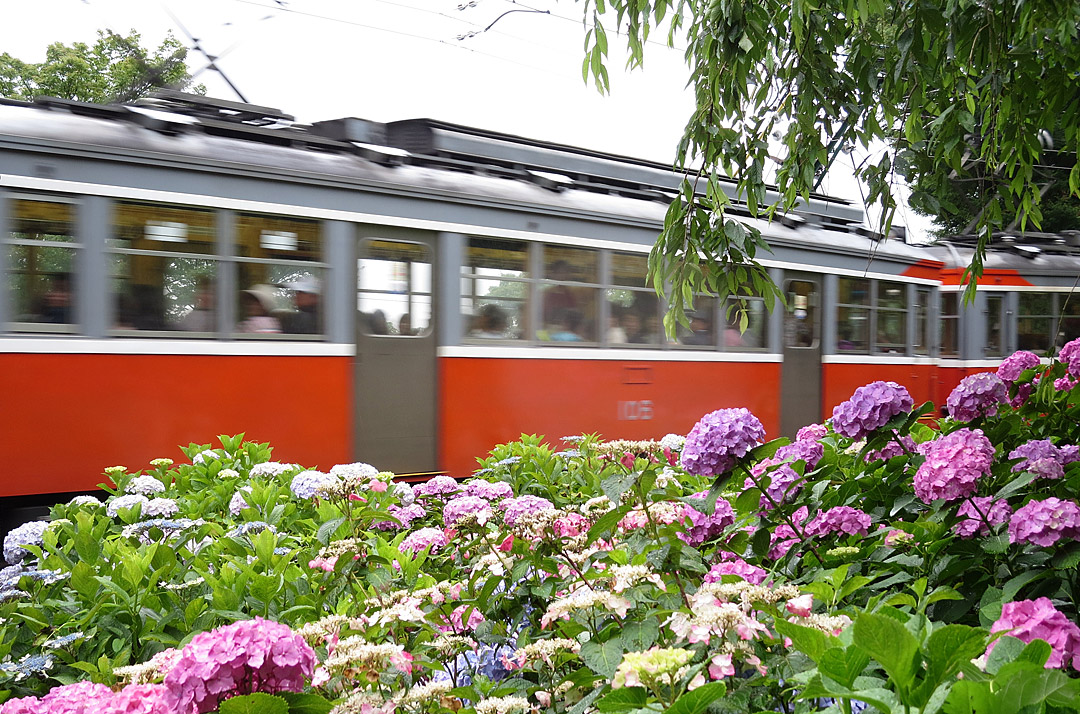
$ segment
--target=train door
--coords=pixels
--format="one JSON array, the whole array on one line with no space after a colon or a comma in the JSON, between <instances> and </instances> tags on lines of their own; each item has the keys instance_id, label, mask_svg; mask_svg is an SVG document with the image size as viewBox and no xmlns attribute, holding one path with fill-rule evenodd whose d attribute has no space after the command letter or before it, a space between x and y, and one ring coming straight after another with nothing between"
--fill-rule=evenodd
<instances>
[{"instance_id":1,"label":"train door","mask_svg":"<svg viewBox=\"0 0 1080 714\"><path fill-rule=\"evenodd\" d=\"M807 274L789 274L785 275L784 288L787 301L783 327L783 359L781 375L781 436L794 437L800 427L821 421L822 399L821 382L822 378L821 321L820 299L821 289L819 277Z\"/></svg>"},{"instance_id":2,"label":"train door","mask_svg":"<svg viewBox=\"0 0 1080 714\"><path fill-rule=\"evenodd\" d=\"M359 459L381 469L401 474L432 472L436 466L437 372L434 297L434 237L428 234L380 229L378 236L360 237L357 265L357 315L356 396L356 452Z\"/></svg>"}]
</instances>

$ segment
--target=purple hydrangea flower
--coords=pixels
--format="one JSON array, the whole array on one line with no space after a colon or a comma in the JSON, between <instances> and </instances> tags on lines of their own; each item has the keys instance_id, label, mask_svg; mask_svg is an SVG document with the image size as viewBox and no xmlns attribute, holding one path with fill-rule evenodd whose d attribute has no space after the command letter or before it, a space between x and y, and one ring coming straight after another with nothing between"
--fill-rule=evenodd
<instances>
[{"instance_id":1,"label":"purple hydrangea flower","mask_svg":"<svg viewBox=\"0 0 1080 714\"><path fill-rule=\"evenodd\" d=\"M703 581L707 583L722 581L722 577L729 574L738 576L750 584L758 585L766 580L768 573L764 569L750 564L740 557L732 557L713 566L707 574L703 577Z\"/></svg>"},{"instance_id":2,"label":"purple hydrangea flower","mask_svg":"<svg viewBox=\"0 0 1080 714\"><path fill-rule=\"evenodd\" d=\"M1021 350L1004 359L997 371L998 377L1004 382L1010 384L1018 380L1023 371L1035 368L1039 366L1041 362L1039 357L1033 352Z\"/></svg>"},{"instance_id":3,"label":"purple hydrangea flower","mask_svg":"<svg viewBox=\"0 0 1080 714\"><path fill-rule=\"evenodd\" d=\"M991 633L1003 632L1028 644L1036 639L1045 640L1051 647L1051 654L1045 665L1046 668L1061 668L1067 664L1071 664L1072 668L1080 671L1080 628L1065 615L1056 609L1049 598L1041 597L1035 600L1023 600L1004 604L1000 618L991 626ZM1000 640L993 640L986 651L988 655Z\"/></svg>"},{"instance_id":4,"label":"purple hydrangea flower","mask_svg":"<svg viewBox=\"0 0 1080 714\"><path fill-rule=\"evenodd\" d=\"M290 489L298 498L305 499L315 498L323 488L335 488L340 485L340 480L335 476L312 470L308 470L297 474L291 481Z\"/></svg>"},{"instance_id":5,"label":"purple hydrangea flower","mask_svg":"<svg viewBox=\"0 0 1080 714\"><path fill-rule=\"evenodd\" d=\"M705 476L716 476L733 468L739 458L743 457L765 437L765 430L760 421L746 408L734 408L717 410L702 417L689 433L681 455L681 463L689 474Z\"/></svg>"},{"instance_id":6,"label":"purple hydrangea flower","mask_svg":"<svg viewBox=\"0 0 1080 714\"><path fill-rule=\"evenodd\" d=\"M1013 450L1008 456L1012 459L1023 459L1012 467L1013 472L1026 471L1031 472L1042 478L1059 479L1064 476L1064 465L1073 462L1076 451L1075 447L1069 447L1059 448L1047 439L1029 441Z\"/></svg>"},{"instance_id":7,"label":"purple hydrangea flower","mask_svg":"<svg viewBox=\"0 0 1080 714\"><path fill-rule=\"evenodd\" d=\"M421 528L407 535L398 548L402 551L408 551L415 554L430 546L433 553L438 551L445 547L449 544L449 540L446 535L442 530L435 528Z\"/></svg>"},{"instance_id":8,"label":"purple hydrangea flower","mask_svg":"<svg viewBox=\"0 0 1080 714\"><path fill-rule=\"evenodd\" d=\"M475 516L477 521L481 525L486 524L494 515L488 501L480 497L467 495L455 498L447 502L443 510L444 526L451 527L466 516Z\"/></svg>"},{"instance_id":9,"label":"purple hydrangea flower","mask_svg":"<svg viewBox=\"0 0 1080 714\"><path fill-rule=\"evenodd\" d=\"M503 511L503 521L508 526L512 526L521 516L555 508L549 500L540 497L529 495L524 495L517 498L504 499L500 504Z\"/></svg>"},{"instance_id":10,"label":"purple hydrangea flower","mask_svg":"<svg viewBox=\"0 0 1080 714\"><path fill-rule=\"evenodd\" d=\"M785 462L792 462L800 460L805 461L807 469L814 469L824 454L824 445L815 440L809 439L798 439L794 442L779 448L773 458L776 463Z\"/></svg>"},{"instance_id":11,"label":"purple hydrangea flower","mask_svg":"<svg viewBox=\"0 0 1080 714\"><path fill-rule=\"evenodd\" d=\"M5 561L11 565L21 563L30 553L23 545L43 546L43 534L48 525L48 521L34 520L27 522L8 532L3 540L3 552Z\"/></svg>"},{"instance_id":12,"label":"purple hydrangea flower","mask_svg":"<svg viewBox=\"0 0 1080 714\"><path fill-rule=\"evenodd\" d=\"M728 526L735 522L735 514L730 504L726 499L717 498L713 512L710 516L684 504L684 517L690 520L691 524L684 532L679 534L679 538L690 545L696 547L721 535ZM709 491L702 491L692 494L691 498L705 499Z\"/></svg>"},{"instance_id":13,"label":"purple hydrangea flower","mask_svg":"<svg viewBox=\"0 0 1080 714\"><path fill-rule=\"evenodd\" d=\"M466 483L466 494L494 502L513 497L513 490L509 483L503 482L490 482L479 479L472 479Z\"/></svg>"},{"instance_id":14,"label":"purple hydrangea flower","mask_svg":"<svg viewBox=\"0 0 1080 714\"><path fill-rule=\"evenodd\" d=\"M951 417L956 421L969 422L981 416L993 416L997 414L999 406L1007 400L1007 386L996 374L985 372L966 376L950 394L947 400L947 406Z\"/></svg>"},{"instance_id":15,"label":"purple hydrangea flower","mask_svg":"<svg viewBox=\"0 0 1080 714\"><path fill-rule=\"evenodd\" d=\"M1010 543L1030 543L1045 547L1051 546L1062 538L1080 539L1080 507L1075 502L1062 500L1055 497L1051 497L1040 501L1034 499L1015 511L1009 525Z\"/></svg>"},{"instance_id":16,"label":"purple hydrangea flower","mask_svg":"<svg viewBox=\"0 0 1080 714\"><path fill-rule=\"evenodd\" d=\"M315 653L302 637L283 624L256 617L252 620L240 621L210 631L197 634L185 647L164 680L167 691L166 698L173 712L207 712L215 710L223 699L237 694L291 692L303 690L305 679L313 674L316 661Z\"/></svg>"},{"instance_id":17,"label":"purple hydrangea flower","mask_svg":"<svg viewBox=\"0 0 1080 714\"><path fill-rule=\"evenodd\" d=\"M866 535L872 522L871 516L859 509L847 506L839 506L817 514L805 527L805 534L811 536L827 535L832 533L859 534Z\"/></svg>"},{"instance_id":18,"label":"purple hydrangea flower","mask_svg":"<svg viewBox=\"0 0 1080 714\"><path fill-rule=\"evenodd\" d=\"M786 522L775 528L771 535L770 550L766 557L772 560L778 560L786 555L791 548L801 540L793 529ZM792 522L800 525L804 523L808 516L808 507L800 506L791 517Z\"/></svg>"},{"instance_id":19,"label":"purple hydrangea flower","mask_svg":"<svg viewBox=\"0 0 1080 714\"><path fill-rule=\"evenodd\" d=\"M900 443L894 440L888 441L882 449L872 451L866 454L865 461L868 463L878 460L885 460L906 454L912 454L916 452L917 448L913 438L909 436L900 437Z\"/></svg>"},{"instance_id":20,"label":"purple hydrangea flower","mask_svg":"<svg viewBox=\"0 0 1080 714\"><path fill-rule=\"evenodd\" d=\"M989 530L983 518L992 526L1008 522L1013 514L1012 510L1007 501L1003 499L994 500L990 497L973 497L965 501L958 510L958 515L968 517L956 524L953 529L955 533L964 538L970 538L977 534L982 536L989 535Z\"/></svg>"},{"instance_id":21,"label":"purple hydrangea flower","mask_svg":"<svg viewBox=\"0 0 1080 714\"><path fill-rule=\"evenodd\" d=\"M1074 377L1080 377L1080 338L1076 338L1063 346L1059 352L1058 360L1066 365L1068 374Z\"/></svg>"},{"instance_id":22,"label":"purple hydrangea flower","mask_svg":"<svg viewBox=\"0 0 1080 714\"><path fill-rule=\"evenodd\" d=\"M883 426L896 415L909 411L914 403L906 388L894 382L888 381L876 381L857 389L849 399L836 407L833 412L832 425L835 432L850 439L861 439Z\"/></svg>"},{"instance_id":23,"label":"purple hydrangea flower","mask_svg":"<svg viewBox=\"0 0 1080 714\"><path fill-rule=\"evenodd\" d=\"M442 475L438 475L421 484L417 485L413 489L415 496L441 496L456 493L460 490L460 485L455 479L449 476Z\"/></svg>"},{"instance_id":24,"label":"purple hydrangea flower","mask_svg":"<svg viewBox=\"0 0 1080 714\"><path fill-rule=\"evenodd\" d=\"M927 457L914 476L914 489L917 496L926 504L939 499L953 500L974 494L979 478L989 472L994 454L994 447L981 431L964 428L929 442L919 445L918 451Z\"/></svg>"},{"instance_id":25,"label":"purple hydrangea flower","mask_svg":"<svg viewBox=\"0 0 1080 714\"><path fill-rule=\"evenodd\" d=\"M404 506L391 505L387 510L389 514L401 522L399 523L387 520L378 522L373 524L373 528L381 530L397 530L409 528L412 522L418 519L423 518L426 514L426 509L417 503Z\"/></svg>"},{"instance_id":26,"label":"purple hydrangea flower","mask_svg":"<svg viewBox=\"0 0 1080 714\"><path fill-rule=\"evenodd\" d=\"M767 459L754 466L751 470L751 474L756 477L768 475L770 482L760 500L759 507L763 509L773 509L773 503L783 503L786 497L796 495L802 488L802 478L789 464L783 464L769 472L768 467L773 466L775 462L771 459ZM748 477L744 482L744 489L755 488L754 481Z\"/></svg>"},{"instance_id":27,"label":"purple hydrangea flower","mask_svg":"<svg viewBox=\"0 0 1080 714\"><path fill-rule=\"evenodd\" d=\"M827 427L823 424L811 424L803 427L798 430L796 437L796 442L811 441L817 441L826 436L828 432Z\"/></svg>"}]
</instances>

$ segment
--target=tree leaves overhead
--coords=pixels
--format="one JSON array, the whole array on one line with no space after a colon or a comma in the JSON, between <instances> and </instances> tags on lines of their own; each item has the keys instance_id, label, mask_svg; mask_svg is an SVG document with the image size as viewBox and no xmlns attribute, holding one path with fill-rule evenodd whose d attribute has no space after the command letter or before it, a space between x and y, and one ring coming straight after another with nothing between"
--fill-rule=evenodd
<instances>
[{"instance_id":1,"label":"tree leaves overhead","mask_svg":"<svg viewBox=\"0 0 1080 714\"><path fill-rule=\"evenodd\" d=\"M86 102L102 103L130 101L146 95L154 89L163 87L182 89L190 87L191 77L185 63L187 49L169 34L153 53L140 46L140 35L133 31L125 37L112 32L98 31L98 41L93 45L77 42L70 45L55 43L48 47L44 63L29 64L4 53L0 55L0 97L29 101L38 96L50 96ZM194 91L206 91L200 85Z\"/></svg>"},{"instance_id":2,"label":"tree leaves overhead","mask_svg":"<svg viewBox=\"0 0 1080 714\"><path fill-rule=\"evenodd\" d=\"M979 276L987 242L1006 217L1019 214L1019 227L1038 226L1041 218L1038 167L1047 162L1043 130L1055 132L1053 163L1065 163L1069 193L1078 195L1080 172L1075 156L1080 128L1080 95L1069 90L1080 67L1080 2L985 3L957 0L582 0L586 19L596 26L608 15L627 36L631 67L643 63L645 42L653 29L667 30L669 45L684 44L697 106L677 150L676 164L687 171L682 194L673 201L649 263L658 289L670 281L672 307L680 319L695 292L714 292L723 296L754 287L768 296L777 292L754 258L768 246L744 216L770 218L808 200L820 177L846 149L890 147L856 168L867 202L884 208L879 229L888 231L895 206L893 175L903 175L918 185L917 205L941 205L949 200L946 183L958 177L977 176L992 186L976 226L980 239L970 273ZM606 76L597 76L595 56L608 54L592 31L585 44L597 85L606 87ZM746 264L750 280L735 288L720 276ZM721 188L732 185L740 208L737 216ZM745 221L745 232L728 230L729 223ZM766 178L775 183L776 192L767 191Z\"/></svg>"}]
</instances>

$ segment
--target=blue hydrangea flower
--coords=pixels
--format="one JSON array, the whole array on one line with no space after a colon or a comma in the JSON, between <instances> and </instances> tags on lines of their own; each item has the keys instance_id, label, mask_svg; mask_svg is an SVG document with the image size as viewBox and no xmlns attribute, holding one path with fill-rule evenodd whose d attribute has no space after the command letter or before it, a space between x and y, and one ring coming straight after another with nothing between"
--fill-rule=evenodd
<instances>
[{"instance_id":1,"label":"blue hydrangea flower","mask_svg":"<svg viewBox=\"0 0 1080 714\"><path fill-rule=\"evenodd\" d=\"M5 561L12 565L22 562L30 553L23 545L43 546L43 534L48 525L48 521L29 521L10 531L5 537L3 545L3 550Z\"/></svg>"},{"instance_id":2,"label":"blue hydrangea flower","mask_svg":"<svg viewBox=\"0 0 1080 714\"><path fill-rule=\"evenodd\" d=\"M340 483L339 478L318 471L308 470L297 474L293 479L290 486L291 490L298 498L309 499L316 497L322 488L336 488Z\"/></svg>"},{"instance_id":3,"label":"blue hydrangea flower","mask_svg":"<svg viewBox=\"0 0 1080 714\"><path fill-rule=\"evenodd\" d=\"M122 509L128 509L133 508L137 505L144 506L148 503L149 499L141 494L131 494L112 498L107 505L107 514L111 517L116 517Z\"/></svg>"},{"instance_id":4,"label":"blue hydrangea flower","mask_svg":"<svg viewBox=\"0 0 1080 714\"><path fill-rule=\"evenodd\" d=\"M715 476L726 472L734 467L738 459L742 458L764 438L765 430L762 424L747 408L719 409L702 417L688 435L682 451L681 462L685 470L692 475Z\"/></svg>"}]
</instances>

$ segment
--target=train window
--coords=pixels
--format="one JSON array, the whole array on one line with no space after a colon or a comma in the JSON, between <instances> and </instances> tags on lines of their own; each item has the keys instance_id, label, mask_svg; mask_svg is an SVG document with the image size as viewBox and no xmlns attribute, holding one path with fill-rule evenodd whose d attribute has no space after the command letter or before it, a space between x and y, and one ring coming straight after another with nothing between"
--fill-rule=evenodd
<instances>
[{"instance_id":1,"label":"train window","mask_svg":"<svg viewBox=\"0 0 1080 714\"><path fill-rule=\"evenodd\" d=\"M906 306L906 287L903 283L877 281L877 292L875 350L884 353L906 353L906 344L907 311Z\"/></svg>"},{"instance_id":2,"label":"train window","mask_svg":"<svg viewBox=\"0 0 1080 714\"><path fill-rule=\"evenodd\" d=\"M742 306L736 298L728 298L725 303L724 310L725 329L722 344L723 348L728 351L751 351L764 349L766 344L765 335L765 329L767 322L767 312L762 298L744 298ZM747 327L745 331L741 331L742 317L743 312L747 319Z\"/></svg>"},{"instance_id":3,"label":"train window","mask_svg":"<svg viewBox=\"0 0 1080 714\"><path fill-rule=\"evenodd\" d=\"M959 298L956 292L941 293L940 326L939 342L941 357L959 357Z\"/></svg>"},{"instance_id":4,"label":"train window","mask_svg":"<svg viewBox=\"0 0 1080 714\"><path fill-rule=\"evenodd\" d=\"M685 311L689 322L689 329L679 324L676 330L676 337L679 344L690 346L705 346L715 348L718 342L715 328L716 322L715 318L718 301L715 297L698 295L694 299L693 309Z\"/></svg>"},{"instance_id":5,"label":"train window","mask_svg":"<svg viewBox=\"0 0 1080 714\"><path fill-rule=\"evenodd\" d=\"M838 341L838 350L848 352L869 352L870 316L870 281L866 279L848 278L840 278L838 286L839 290L837 335Z\"/></svg>"},{"instance_id":6,"label":"train window","mask_svg":"<svg viewBox=\"0 0 1080 714\"><path fill-rule=\"evenodd\" d=\"M1059 321L1057 345L1059 348L1068 342L1080 336L1080 295L1066 294L1058 294L1059 307L1056 312L1060 317Z\"/></svg>"},{"instance_id":7,"label":"train window","mask_svg":"<svg viewBox=\"0 0 1080 714\"><path fill-rule=\"evenodd\" d=\"M486 339L522 339L527 335L526 324L528 312L530 287L528 265L528 247L525 242L475 237L470 239L461 279L462 312L467 318L465 333L468 337Z\"/></svg>"},{"instance_id":8,"label":"train window","mask_svg":"<svg viewBox=\"0 0 1080 714\"><path fill-rule=\"evenodd\" d=\"M370 239L363 242L358 263L358 309L360 317L360 329L367 335L410 337L430 334L432 323L432 267L429 247L419 243L378 239Z\"/></svg>"},{"instance_id":9,"label":"train window","mask_svg":"<svg viewBox=\"0 0 1080 714\"><path fill-rule=\"evenodd\" d=\"M915 316L915 334L913 335L914 351L916 355L929 355L929 336L929 310L931 293L930 289L919 287L916 291Z\"/></svg>"},{"instance_id":10,"label":"train window","mask_svg":"<svg viewBox=\"0 0 1080 714\"><path fill-rule=\"evenodd\" d=\"M556 245L543 245L543 284L541 288L541 324L536 336L542 340L575 343L597 341L597 331L599 296L599 251Z\"/></svg>"},{"instance_id":11,"label":"train window","mask_svg":"<svg viewBox=\"0 0 1080 714\"><path fill-rule=\"evenodd\" d=\"M608 309L608 326L605 332L608 345L628 346L641 345L654 347L660 345L663 339L660 302L654 290L647 285L648 267L646 254L611 253L610 286L604 291Z\"/></svg>"},{"instance_id":12,"label":"train window","mask_svg":"<svg viewBox=\"0 0 1080 714\"><path fill-rule=\"evenodd\" d=\"M215 217L211 211L183 207L121 201L115 204L112 234L108 241L110 277L115 303L115 330L212 332L214 323L213 285L217 267Z\"/></svg>"},{"instance_id":13,"label":"train window","mask_svg":"<svg viewBox=\"0 0 1080 714\"><path fill-rule=\"evenodd\" d=\"M319 222L283 216L240 213L236 217L236 242L239 295L237 332L242 334L283 333L294 335L321 335L323 331L322 287L324 283L325 265L322 261L322 241Z\"/></svg>"},{"instance_id":14,"label":"train window","mask_svg":"<svg viewBox=\"0 0 1080 714\"><path fill-rule=\"evenodd\" d=\"M11 201L12 210L11 233L7 240L8 279L14 328L21 330L52 330L69 331L73 329L73 274L77 244L74 234L74 204L56 200L17 198Z\"/></svg>"},{"instance_id":15,"label":"train window","mask_svg":"<svg viewBox=\"0 0 1080 714\"><path fill-rule=\"evenodd\" d=\"M984 351L984 357L1004 357L1004 350L1002 334L1004 307L1004 297L1000 295L987 295L986 321L986 339Z\"/></svg>"},{"instance_id":16,"label":"train window","mask_svg":"<svg viewBox=\"0 0 1080 714\"><path fill-rule=\"evenodd\" d=\"M813 348L817 346L817 285L813 281L791 280L786 283L787 307L784 318L784 348Z\"/></svg>"},{"instance_id":17,"label":"train window","mask_svg":"<svg viewBox=\"0 0 1080 714\"><path fill-rule=\"evenodd\" d=\"M1020 293L1018 303L1017 335L1018 343L1018 349L1031 351L1044 354L1050 352L1052 325L1055 317L1054 296L1046 293Z\"/></svg>"}]
</instances>

